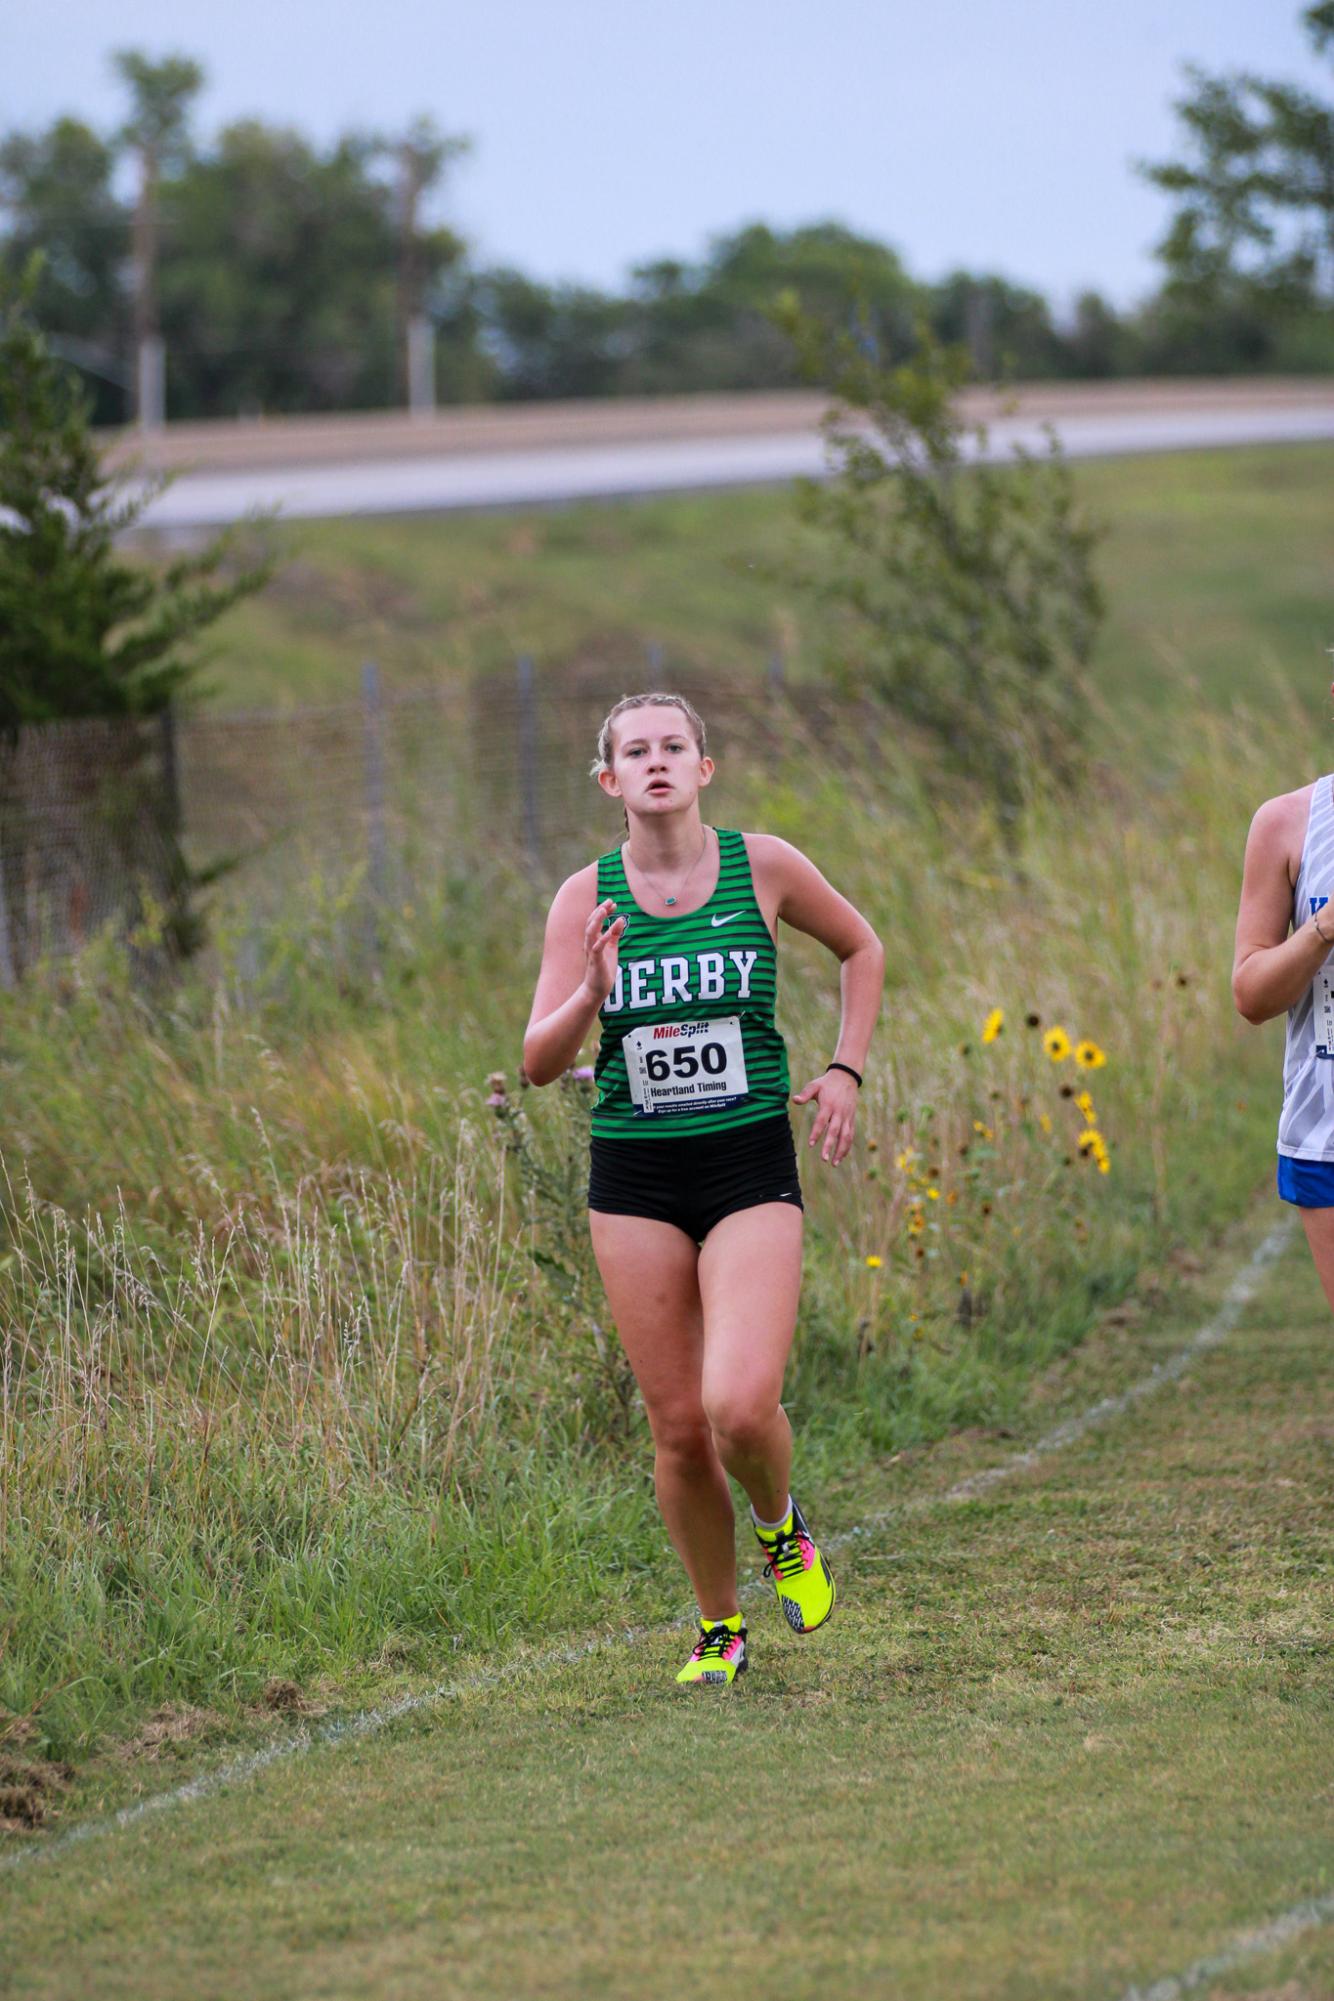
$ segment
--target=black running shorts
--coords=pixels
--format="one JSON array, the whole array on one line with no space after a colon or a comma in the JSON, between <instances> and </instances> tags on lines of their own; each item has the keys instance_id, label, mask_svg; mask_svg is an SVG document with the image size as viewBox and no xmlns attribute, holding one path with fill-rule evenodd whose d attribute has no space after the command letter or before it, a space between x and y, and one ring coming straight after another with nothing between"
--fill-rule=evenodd
<instances>
[{"instance_id":1,"label":"black running shorts","mask_svg":"<svg viewBox=\"0 0 1334 2001\"><path fill-rule=\"evenodd\" d=\"M803 1205L790 1117L786 1113L729 1131L649 1140L592 1137L588 1204L594 1211L645 1217L673 1224L699 1243L724 1216L759 1204L778 1201L802 1209Z\"/></svg>"}]
</instances>

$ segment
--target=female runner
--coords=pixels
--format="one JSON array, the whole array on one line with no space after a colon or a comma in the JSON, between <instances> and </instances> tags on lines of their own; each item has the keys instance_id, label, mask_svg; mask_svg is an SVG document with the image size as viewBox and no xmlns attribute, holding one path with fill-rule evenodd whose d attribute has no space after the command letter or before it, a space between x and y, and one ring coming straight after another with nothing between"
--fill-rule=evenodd
<instances>
[{"instance_id":1,"label":"female runner","mask_svg":"<svg viewBox=\"0 0 1334 2001\"><path fill-rule=\"evenodd\" d=\"M803 1207L789 1115L787 1050L774 1021L778 919L817 938L841 960L842 1023L834 1060L794 1098L817 1107L808 1143L836 1168L852 1146L858 1088L882 990L883 950L869 923L784 839L705 826L698 800L714 774L701 719L684 698L657 693L622 699L603 721L593 770L604 793L623 802L629 839L565 880L552 902L523 1060L531 1084L548 1084L573 1063L595 1021L601 1029L592 1126L589 1202L592 1243L615 1323L643 1396L655 1446L655 1489L664 1520L699 1605L699 1638L677 1682L728 1685L747 1667L746 1634L738 1603L731 1474L744 1489L781 1610L794 1632L814 1632L833 1611L835 1582L788 1487L793 1435L779 1397L799 1304Z\"/></svg>"},{"instance_id":2,"label":"female runner","mask_svg":"<svg viewBox=\"0 0 1334 2001\"><path fill-rule=\"evenodd\" d=\"M1334 909L1326 908L1334 891L1334 778L1326 774L1312 783L1264 802L1255 814L1248 837L1237 927L1232 989L1237 1011L1257 1025L1288 1011L1282 1105L1277 1138L1279 1196L1299 1208L1317 1271L1329 1302L1334 1308L1334 962Z\"/></svg>"}]
</instances>

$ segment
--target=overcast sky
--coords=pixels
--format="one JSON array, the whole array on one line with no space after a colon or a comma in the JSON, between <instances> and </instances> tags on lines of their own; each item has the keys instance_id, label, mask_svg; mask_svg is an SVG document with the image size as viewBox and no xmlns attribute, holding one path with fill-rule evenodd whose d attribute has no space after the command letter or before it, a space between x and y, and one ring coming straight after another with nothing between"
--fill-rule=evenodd
<instances>
[{"instance_id":1,"label":"overcast sky","mask_svg":"<svg viewBox=\"0 0 1334 2001\"><path fill-rule=\"evenodd\" d=\"M1078 290L1093 285L1124 307L1159 282L1151 248L1170 210L1165 199L1131 172L1134 157L1163 158L1176 151L1183 60L1214 70L1247 67L1328 93L1328 80L1286 0L938 0L933 9L908 0L678 0L666 9L631 0L477 0L471 6L410 0L230 0L206 8L169 0L0 0L7 22L0 72L0 129L39 127L66 110L105 130L124 112L107 53L118 46L194 55L209 79L197 103L196 136L206 142L224 122L247 114L292 124L323 143L348 126L397 129L420 111L474 142L431 211L470 238L480 262L510 262L537 276L619 285L632 264L665 254L698 257L710 236L758 218L782 227L831 216L894 245L915 277L936 278L955 265L992 269L1044 291L1062 313Z\"/></svg>"}]
</instances>

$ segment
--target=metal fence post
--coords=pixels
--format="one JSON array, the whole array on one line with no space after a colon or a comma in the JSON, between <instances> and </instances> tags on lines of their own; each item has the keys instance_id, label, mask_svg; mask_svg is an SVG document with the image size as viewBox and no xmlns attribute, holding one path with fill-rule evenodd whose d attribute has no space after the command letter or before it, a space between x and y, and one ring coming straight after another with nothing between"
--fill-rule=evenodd
<instances>
[{"instance_id":1,"label":"metal fence post","mask_svg":"<svg viewBox=\"0 0 1334 2001\"><path fill-rule=\"evenodd\" d=\"M435 373L435 332L433 323L427 315L416 314L409 319L407 327L407 368L410 414L416 418L434 414L436 406Z\"/></svg>"},{"instance_id":2,"label":"metal fence post","mask_svg":"<svg viewBox=\"0 0 1334 2001\"><path fill-rule=\"evenodd\" d=\"M160 747L162 772L163 794L168 826L173 836L178 836L182 827L181 796L179 778L179 758L176 714L173 706L169 702L159 713Z\"/></svg>"},{"instance_id":3,"label":"metal fence post","mask_svg":"<svg viewBox=\"0 0 1334 2001\"><path fill-rule=\"evenodd\" d=\"M522 655L517 663L518 729L519 776L522 810L523 843L530 861L536 864L539 859L537 710L534 665L531 655Z\"/></svg>"},{"instance_id":4,"label":"metal fence post","mask_svg":"<svg viewBox=\"0 0 1334 2001\"><path fill-rule=\"evenodd\" d=\"M783 689L785 678L785 662L781 650L775 650L769 658L766 676L770 691L779 692Z\"/></svg>"},{"instance_id":5,"label":"metal fence post","mask_svg":"<svg viewBox=\"0 0 1334 2001\"><path fill-rule=\"evenodd\" d=\"M8 895L4 862L3 839L0 835L0 988L12 991L18 982L10 937Z\"/></svg>"},{"instance_id":6,"label":"metal fence post","mask_svg":"<svg viewBox=\"0 0 1334 2001\"><path fill-rule=\"evenodd\" d=\"M375 971L379 974L380 916L387 898L387 849L385 815L386 796L382 698L378 662L364 661L361 672L364 787L367 835L367 882L368 896L366 930L368 952Z\"/></svg>"},{"instance_id":7,"label":"metal fence post","mask_svg":"<svg viewBox=\"0 0 1334 2001\"><path fill-rule=\"evenodd\" d=\"M137 419L140 429L160 429L165 421L165 345L159 336L151 334L140 339L137 355Z\"/></svg>"},{"instance_id":8,"label":"metal fence post","mask_svg":"<svg viewBox=\"0 0 1334 2001\"><path fill-rule=\"evenodd\" d=\"M655 677L660 676L664 662L664 650L661 644L657 642L650 642L647 647L647 660L650 671Z\"/></svg>"}]
</instances>

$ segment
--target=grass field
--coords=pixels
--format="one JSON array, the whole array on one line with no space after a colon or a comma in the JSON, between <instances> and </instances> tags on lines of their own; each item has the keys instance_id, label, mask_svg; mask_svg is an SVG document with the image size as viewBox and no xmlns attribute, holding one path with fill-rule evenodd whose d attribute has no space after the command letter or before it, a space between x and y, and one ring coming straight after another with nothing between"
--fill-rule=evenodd
<instances>
[{"instance_id":1,"label":"grass field","mask_svg":"<svg viewBox=\"0 0 1334 2001\"><path fill-rule=\"evenodd\" d=\"M265 1996L682 1994L703 1973L801 2001L851 1981L857 1991L981 2001L1108 1997L1174 1974L1334 1883L1329 1837L1334 1761L1329 1729L1333 1409L1327 1312L1299 1242L1270 1273L1225 1345L1199 1358L1179 1380L975 1500L935 1499L1174 1354L1207 1317L1272 1213L1266 1205L1207 1274L1170 1294L1144 1292L1077 1353L1040 1376L1005 1440L976 1432L825 1487L820 1528L831 1535L883 1516L839 1548L840 1610L808 1643L786 1634L765 1587L748 1601L754 1668L732 1692L684 1692L670 1684L684 1628L465 1691L379 1736L277 1765L247 1784L0 1878L6 1949L0 1991L26 1995ZM1200 1991L1315 2001L1334 1987L1334 1929L1315 1929L1240 1961ZM82 1780L80 1811L126 1797L125 1769L109 1763ZM139 1783L159 1788L201 1751L170 1748Z\"/></svg>"},{"instance_id":2,"label":"grass field","mask_svg":"<svg viewBox=\"0 0 1334 2001\"><path fill-rule=\"evenodd\" d=\"M1112 525L1103 564L1112 609L1096 665L1093 781L1076 799L1039 792L1012 873L984 819L958 791L929 800L890 728L875 761L812 759L804 744L724 773L713 817L796 840L865 911L889 946L888 996L846 1173L806 1168L807 1282L785 1398L799 1438L798 1488L821 1529L842 1532L902 1499L904 1525L847 1543L834 1642L805 1649L761 1629L753 1682L721 1706L683 1710L663 1683L678 1637L480 1690L376 1742L273 1770L260 1785L0 1881L0 1991L307 1994L606 1990L623 1947L646 1994L679 1992L685 1965L727 1971L738 1943L769 1987L800 1995L849 1974L872 1992L1101 1995L1187 1966L1234 1930L1328 1887L1328 1641L1328 1327L1303 1253L1295 1251L1234 1343L1138 1415L966 1508L918 1504L1147 1366L1204 1313L1254 1232L1279 1095L1279 1035L1239 1025L1226 987L1241 846L1256 801L1327 767L1328 447L1087 464L1079 481ZM0 1858L235 1750L280 1743L294 1715L343 1712L588 1634L676 1618L684 1592L652 1499L646 1426L602 1306L583 1213L587 1104L576 1083L524 1095L513 1082L545 899L503 856L448 858L388 925L377 981L347 951L355 890L313 881L242 959L225 917L210 968L151 1000L109 949L0 997ZM794 675L815 670L813 640L771 576L789 537L787 499L759 493L474 520L322 524L291 531L300 563L218 637L218 700L266 705L344 696L368 650L400 681L539 657L703 662L748 677L781 639ZM833 967L807 940L785 938L780 1010L797 1084L823 1064L838 1015ZM1303 2001L1331 1990L1327 1938L1218 1987ZM1106 1051L1096 1072L1044 1055L1040 1031L1058 1024ZM1111 1150L1105 1177L1080 1155L1084 1089ZM499 1115L485 1103L496 1069L512 1094Z\"/></svg>"},{"instance_id":3,"label":"grass field","mask_svg":"<svg viewBox=\"0 0 1334 2001\"><path fill-rule=\"evenodd\" d=\"M665 1610L645 1420L607 1320L589 1250L584 1203L587 1101L574 1083L486 1107L488 1073L515 1068L540 912L497 872L426 895L396 930L378 989L352 976L318 899L272 930L258 971L188 981L154 1006L109 956L0 1000L7 1138L0 1309L10 1366L0 1379L0 1704L33 1722L53 1757L81 1759L163 1702L245 1705L274 1677L308 1683L437 1658L443 1638L470 1654L621 1609L628 1617ZM908 818L873 785L767 766L741 822L776 827L821 858L886 939L890 963L884 1024L862 1101L859 1145L841 1173L807 1162L808 1247L801 1319L786 1390L807 1483L968 1425L1003 1423L1034 1369L1073 1345L1145 1264L1227 1228L1264 1170L1272 1143L1275 1048L1240 1025L1204 939L1229 920L1244 818L1282 763L1274 724L1204 717L1175 785L1131 806L1125 786L1108 782L1071 811L1052 799L1031 814L1017 882L988 872L989 835L967 811ZM837 1026L834 969L810 940L785 943L780 1017L798 1075L818 1072ZM1027 1015L1098 1045L1104 1069L1051 1061ZM1079 1152L1089 1089L1111 1156L1106 1176ZM949 911L968 917L973 949L963 958ZM1008 1024L991 1046L979 1034L996 1006Z\"/></svg>"},{"instance_id":4,"label":"grass field","mask_svg":"<svg viewBox=\"0 0 1334 2001\"><path fill-rule=\"evenodd\" d=\"M811 611L784 578L797 534L791 496L777 489L512 514L292 524L280 536L295 561L260 600L238 609L219 638L212 677L223 706L280 705L353 697L361 658L374 654L393 685L407 685L461 671L507 669L522 651L551 666L578 659L604 662L619 680L645 666L648 646L661 646L665 661L750 678L779 647L798 678L819 669L819 633ZM1111 606L1095 662L1095 683L1116 704L1147 703L1151 709L1261 695L1269 675L1310 686L1312 726L1319 715L1328 631L1334 448L1316 444L1080 462L1074 472L1085 505L1110 531L1099 559Z\"/></svg>"}]
</instances>

